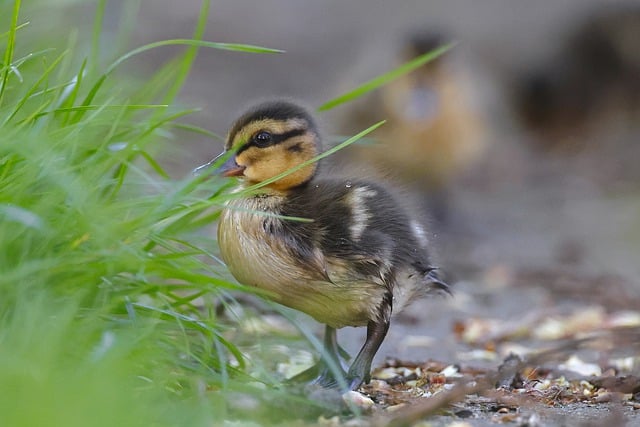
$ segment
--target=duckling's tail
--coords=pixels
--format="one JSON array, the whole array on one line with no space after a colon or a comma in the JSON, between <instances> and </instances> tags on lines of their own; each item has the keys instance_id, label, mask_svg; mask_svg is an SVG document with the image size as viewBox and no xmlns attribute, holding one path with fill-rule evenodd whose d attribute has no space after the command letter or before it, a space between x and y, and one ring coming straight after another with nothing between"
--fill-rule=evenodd
<instances>
[{"instance_id":1,"label":"duckling's tail","mask_svg":"<svg viewBox=\"0 0 640 427\"><path fill-rule=\"evenodd\" d=\"M413 265L410 273L406 276L401 274L400 277L405 279L397 281L393 293L393 310L396 314L401 311L407 306L421 297L426 297L435 295L446 296L452 295L449 285L438 276L438 268Z\"/></svg>"},{"instance_id":2,"label":"duckling's tail","mask_svg":"<svg viewBox=\"0 0 640 427\"><path fill-rule=\"evenodd\" d=\"M436 267L430 267L427 271L424 276L430 288L428 292L429 293L435 292L441 294L447 294L448 296L452 296L452 292L449 285L440 278L437 273L439 269Z\"/></svg>"}]
</instances>

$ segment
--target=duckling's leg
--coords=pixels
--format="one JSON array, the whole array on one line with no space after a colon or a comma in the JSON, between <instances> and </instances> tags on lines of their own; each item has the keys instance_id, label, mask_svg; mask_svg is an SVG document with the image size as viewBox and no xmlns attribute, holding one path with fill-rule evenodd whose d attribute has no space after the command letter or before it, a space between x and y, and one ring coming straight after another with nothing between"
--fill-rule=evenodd
<instances>
[{"instance_id":1,"label":"duckling's leg","mask_svg":"<svg viewBox=\"0 0 640 427\"><path fill-rule=\"evenodd\" d=\"M312 367L292 377L289 381L294 382L308 382L325 387L332 387L338 384L337 377L345 378L347 373L343 370L339 355L341 350L338 343L336 329L326 325L324 339L324 349L322 359Z\"/></svg>"},{"instance_id":2,"label":"duckling's leg","mask_svg":"<svg viewBox=\"0 0 640 427\"><path fill-rule=\"evenodd\" d=\"M392 304L392 297L388 296L383 301L380 307L379 316L378 320L369 320L367 327L367 334L366 341L349 369L347 376L347 382L351 390L356 390L364 382L369 382L372 362L375 355L382 343L389 329Z\"/></svg>"},{"instance_id":3,"label":"duckling's leg","mask_svg":"<svg viewBox=\"0 0 640 427\"><path fill-rule=\"evenodd\" d=\"M340 348L337 339L337 334L336 329L329 326L325 326L324 347L324 352L322 360L318 363L320 370L318 377L313 380L313 383L325 387L333 387L339 384L337 378L339 377L342 381L346 377L346 373L344 370L340 361Z\"/></svg>"}]
</instances>

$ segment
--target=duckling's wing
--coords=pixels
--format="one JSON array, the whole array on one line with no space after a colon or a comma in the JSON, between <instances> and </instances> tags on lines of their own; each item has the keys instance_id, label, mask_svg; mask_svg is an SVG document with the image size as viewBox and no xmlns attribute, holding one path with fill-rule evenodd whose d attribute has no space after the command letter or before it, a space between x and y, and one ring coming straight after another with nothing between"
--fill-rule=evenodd
<instances>
[{"instance_id":1,"label":"duckling's wing","mask_svg":"<svg viewBox=\"0 0 640 427\"><path fill-rule=\"evenodd\" d=\"M342 182L328 180L314 182L292 195L283 210L284 215L310 218L309 222L287 221L285 225L291 236L296 236L298 250L302 249L299 259L308 260L321 253L323 274L332 282L371 282L389 288L393 287L393 276L399 268L404 267L421 276L428 282L427 274L432 270L430 264L425 242L420 242L412 227L413 222L391 195L383 188L372 183L350 181Z\"/></svg>"}]
</instances>

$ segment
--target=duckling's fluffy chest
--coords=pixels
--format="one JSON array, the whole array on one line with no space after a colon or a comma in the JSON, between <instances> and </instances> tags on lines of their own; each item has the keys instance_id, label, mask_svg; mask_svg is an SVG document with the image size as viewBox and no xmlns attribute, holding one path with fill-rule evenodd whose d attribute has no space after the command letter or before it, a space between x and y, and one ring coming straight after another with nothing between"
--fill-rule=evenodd
<instances>
[{"instance_id":1,"label":"duckling's fluffy chest","mask_svg":"<svg viewBox=\"0 0 640 427\"><path fill-rule=\"evenodd\" d=\"M284 220L273 215L281 215L281 207L286 199L281 195L261 195L231 200L221 214L218 230L218 239L222 256L233 276L241 283L268 291L274 301L306 313L321 322L337 328L348 326L363 326L378 315L377 309L385 295L385 288L378 283L360 280L351 280L348 267L342 260L326 256L319 247L313 247L302 260L297 255L294 236L287 236L283 226Z\"/></svg>"}]
</instances>

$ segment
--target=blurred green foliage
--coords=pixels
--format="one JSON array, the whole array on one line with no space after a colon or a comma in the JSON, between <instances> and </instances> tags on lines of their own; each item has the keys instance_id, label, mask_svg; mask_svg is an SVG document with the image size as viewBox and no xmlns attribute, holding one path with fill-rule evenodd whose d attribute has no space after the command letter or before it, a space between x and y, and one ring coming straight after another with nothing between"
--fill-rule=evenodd
<instances>
[{"instance_id":1,"label":"blurred green foliage","mask_svg":"<svg viewBox=\"0 0 640 427\"><path fill-rule=\"evenodd\" d=\"M97 49L103 1L98 4L93 43L64 45L29 25L29 16L22 15L19 1L4 3L0 42L4 44L0 74L0 383L0 425L208 425L225 417L230 390L241 389L248 395L259 394L242 371L245 361L240 351L222 336L228 327L216 316L216 298L242 288L221 278L221 264L211 252L215 242L211 238L205 248L196 237L202 226L214 220L223 201L221 181L196 179L171 180L153 156L153 147L176 127L199 131L191 125L183 126L178 120L191 112L173 105L199 46L248 52L272 52L261 48L201 41L209 5L205 0L193 40L164 41L144 46L113 60L106 68L94 62L106 60ZM117 72L119 64L145 50L175 44L187 46L184 52L172 59L146 82L133 84ZM46 13L46 6L28 9ZM23 33L30 33L25 43L20 42ZM52 47L38 48L47 41Z\"/></svg>"}]
</instances>

